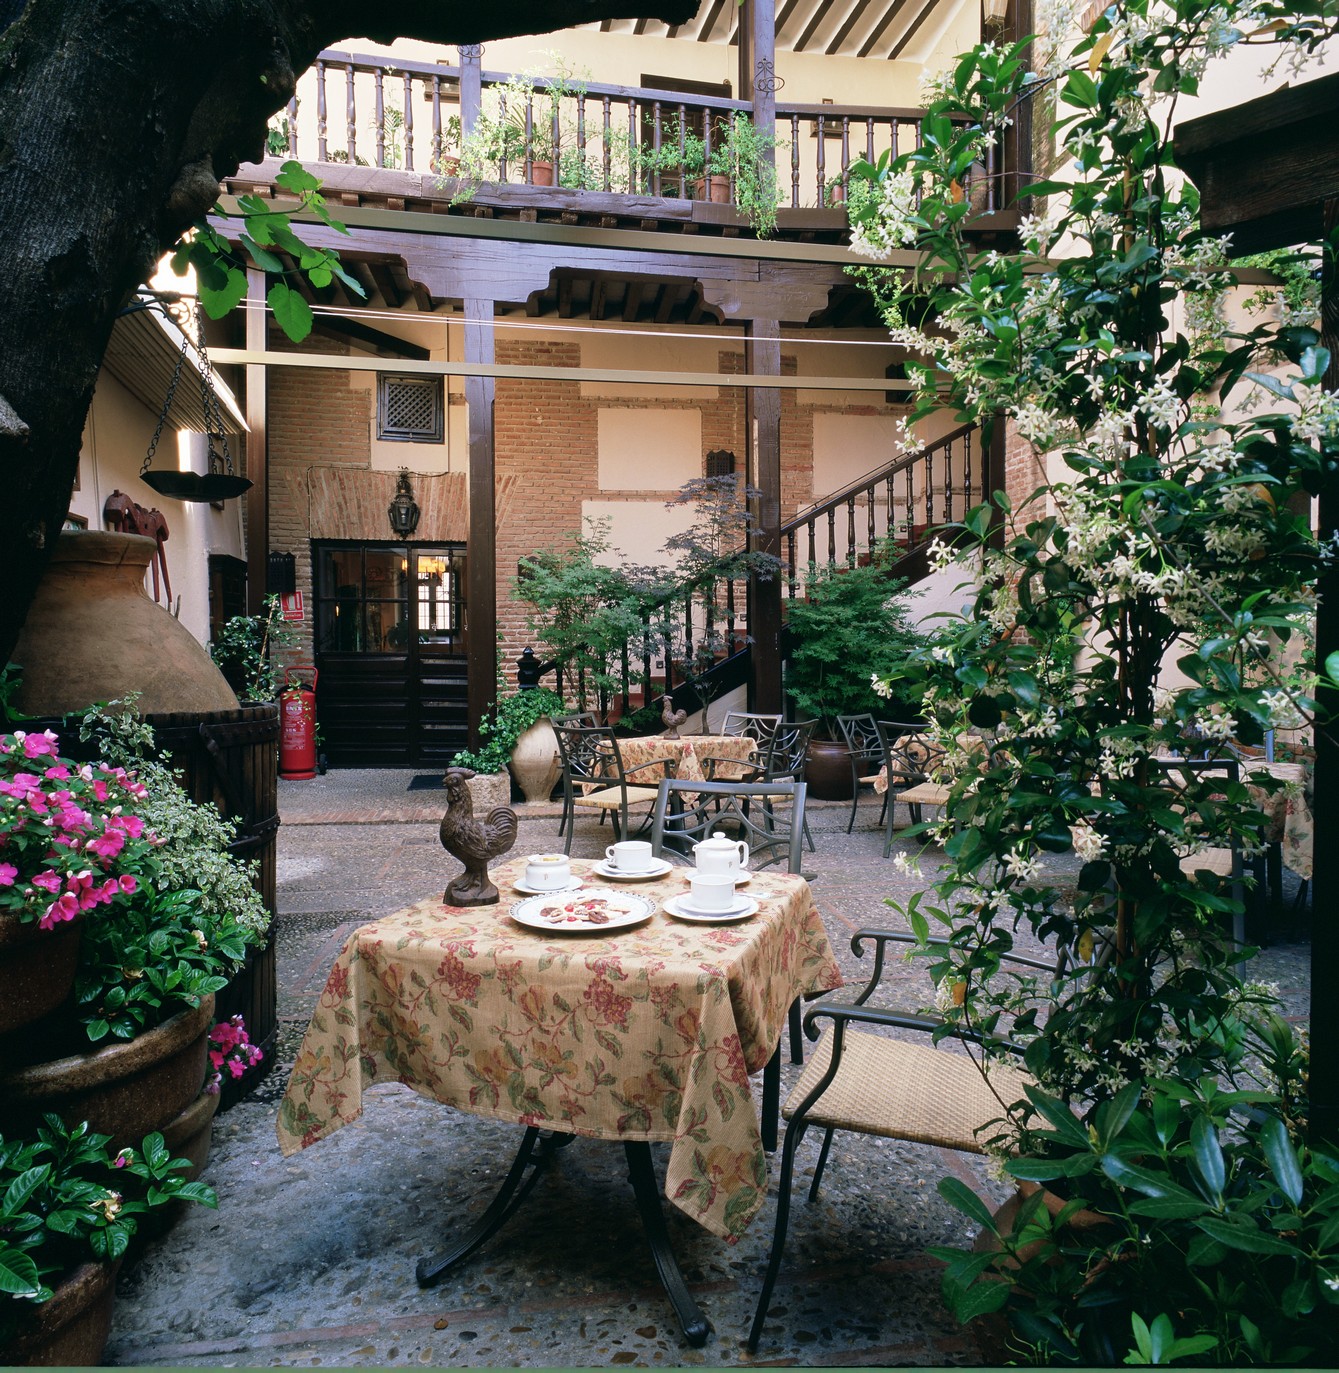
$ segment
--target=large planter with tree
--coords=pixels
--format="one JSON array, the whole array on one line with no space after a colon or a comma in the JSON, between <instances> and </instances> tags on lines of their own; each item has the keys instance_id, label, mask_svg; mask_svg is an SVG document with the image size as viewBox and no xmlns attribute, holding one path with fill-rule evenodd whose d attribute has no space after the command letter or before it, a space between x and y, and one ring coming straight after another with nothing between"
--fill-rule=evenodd
<instances>
[{"instance_id":1,"label":"large planter with tree","mask_svg":"<svg viewBox=\"0 0 1339 1373\"><path fill-rule=\"evenodd\" d=\"M820 799L850 799L852 792L850 755L837 723L837 716L864 713L887 715L890 707L876 693L871 681L924 643L924 637L910 624L907 599L898 595L904 583L888 576L890 550L880 547L869 563L857 566L810 564L803 582L803 594L787 601L787 622L792 645L785 672L785 690L794 701L796 718L819 721L808 751L805 776L810 795Z\"/></svg>"},{"instance_id":2,"label":"large planter with tree","mask_svg":"<svg viewBox=\"0 0 1339 1373\"><path fill-rule=\"evenodd\" d=\"M31 1023L55 1009L66 999L72 989L77 968L81 934L82 914L51 929L42 929L35 921L24 923L16 914L0 911L0 1037Z\"/></svg>"}]
</instances>

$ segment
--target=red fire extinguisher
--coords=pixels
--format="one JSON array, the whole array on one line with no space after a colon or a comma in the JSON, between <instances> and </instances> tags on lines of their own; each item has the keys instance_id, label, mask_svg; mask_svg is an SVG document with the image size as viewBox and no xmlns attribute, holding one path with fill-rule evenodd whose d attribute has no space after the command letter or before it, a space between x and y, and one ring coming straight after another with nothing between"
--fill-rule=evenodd
<instances>
[{"instance_id":1,"label":"red fire extinguisher","mask_svg":"<svg viewBox=\"0 0 1339 1373\"><path fill-rule=\"evenodd\" d=\"M305 780L315 777L317 761L315 737L315 691L317 672L314 666L300 665L285 669L285 687L280 696L280 735L279 776L287 780Z\"/></svg>"}]
</instances>

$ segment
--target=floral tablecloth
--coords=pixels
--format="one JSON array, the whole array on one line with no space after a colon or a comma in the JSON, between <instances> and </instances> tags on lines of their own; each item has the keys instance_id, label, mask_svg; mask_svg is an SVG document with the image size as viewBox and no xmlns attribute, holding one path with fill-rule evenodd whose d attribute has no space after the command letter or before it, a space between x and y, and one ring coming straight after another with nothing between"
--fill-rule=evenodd
<instances>
[{"instance_id":1,"label":"floral tablecloth","mask_svg":"<svg viewBox=\"0 0 1339 1373\"><path fill-rule=\"evenodd\" d=\"M767 1172L749 1074L761 1069L777 1045L794 997L839 987L842 978L806 881L796 875L760 873L742 890L761 902L757 916L736 924L698 926L670 919L659 902L687 890L687 868L631 888L658 902L650 922L609 937L532 932L510 920L511 884L524 866L520 858L492 870L504 900L497 906L459 909L432 898L355 930L336 960L303 1040L277 1117L277 1135L285 1155L312 1144L361 1115L363 1089L379 1082L401 1082L423 1095L471 1113L595 1138L671 1141L666 1197L713 1233L733 1242L766 1199ZM585 877L591 865L574 861L574 872Z\"/></svg>"},{"instance_id":2,"label":"floral tablecloth","mask_svg":"<svg viewBox=\"0 0 1339 1373\"><path fill-rule=\"evenodd\" d=\"M1267 817L1265 837L1268 841L1281 843L1283 863L1301 878L1310 879L1313 866L1314 826L1309 797L1312 773L1305 764L1288 763L1245 762L1242 766L1242 773L1254 800ZM1250 784L1253 776L1263 772L1285 784L1273 792Z\"/></svg>"}]
</instances>

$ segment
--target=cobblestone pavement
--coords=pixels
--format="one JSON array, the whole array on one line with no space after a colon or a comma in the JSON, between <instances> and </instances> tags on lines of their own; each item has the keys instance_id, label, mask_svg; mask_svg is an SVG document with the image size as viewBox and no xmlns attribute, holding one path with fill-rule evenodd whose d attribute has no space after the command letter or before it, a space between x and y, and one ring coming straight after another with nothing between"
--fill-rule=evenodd
<instances>
[{"instance_id":1,"label":"cobblestone pavement","mask_svg":"<svg viewBox=\"0 0 1339 1373\"><path fill-rule=\"evenodd\" d=\"M408 771L349 771L280 786L279 891L280 1044L277 1064L256 1093L217 1118L206 1178L220 1193L218 1212L195 1207L121 1273L108 1365L271 1366L645 1367L994 1365L1009 1356L976 1327L958 1328L941 1303L930 1245L970 1243L970 1224L936 1195L936 1181L950 1174L1001 1201L1007 1191L975 1157L852 1135L838 1137L818 1201L804 1201L818 1141L802 1145L786 1257L758 1356L750 1360L744 1347L770 1239L773 1203L731 1248L667 1206L669 1230L688 1283L715 1330L700 1351L683 1342L643 1239L619 1151L592 1140L574 1143L504 1230L435 1290L417 1288L413 1264L473 1221L494 1192L518 1142L515 1127L454 1112L393 1084L374 1088L361 1119L291 1159L280 1158L274 1134L275 1111L315 998L343 941L357 925L439 891L457 867L438 845L441 793L407 791ZM804 863L848 980L862 977L848 942L858 927L897 922L883 899L908 896L920 884L883 859L877 804L866 798L848 837L849 804L817 804L810 813L817 849ZM1301 1020L1307 1004L1309 953L1305 924L1295 919L1275 930L1258 974L1279 984L1291 1012ZM557 807L522 806L517 853L553 847ZM894 1004L923 1005L928 984L921 968L898 963L889 974ZM596 858L609 840L608 830L582 818L572 852ZM799 1071L786 1063L783 1093Z\"/></svg>"}]
</instances>

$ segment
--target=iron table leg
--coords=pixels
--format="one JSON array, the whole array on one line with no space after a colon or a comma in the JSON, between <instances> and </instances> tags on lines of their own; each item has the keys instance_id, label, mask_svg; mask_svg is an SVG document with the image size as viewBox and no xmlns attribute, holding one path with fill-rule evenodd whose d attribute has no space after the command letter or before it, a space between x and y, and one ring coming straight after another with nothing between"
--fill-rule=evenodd
<instances>
[{"instance_id":1,"label":"iron table leg","mask_svg":"<svg viewBox=\"0 0 1339 1373\"><path fill-rule=\"evenodd\" d=\"M527 1127L514 1162L500 1189L478 1221L454 1244L433 1257L420 1260L416 1267L416 1278L420 1288L435 1285L456 1265L471 1255L499 1230L529 1194L545 1170L556 1151L572 1141L572 1135L542 1135L538 1127ZM526 1168L533 1168L528 1177Z\"/></svg>"},{"instance_id":2,"label":"iron table leg","mask_svg":"<svg viewBox=\"0 0 1339 1373\"><path fill-rule=\"evenodd\" d=\"M649 1144L644 1141L625 1141L624 1145L635 1198L655 1264L665 1290L671 1301L685 1338L694 1347L703 1346L713 1327L700 1310L689 1292L672 1250L660 1202Z\"/></svg>"}]
</instances>

